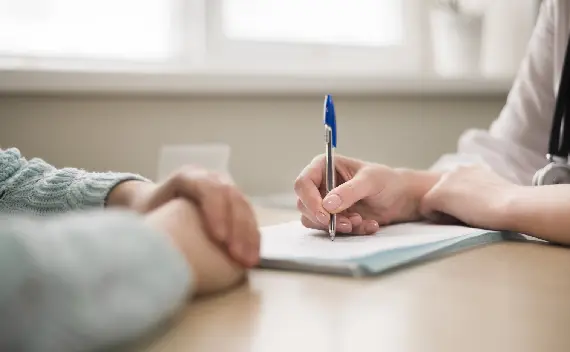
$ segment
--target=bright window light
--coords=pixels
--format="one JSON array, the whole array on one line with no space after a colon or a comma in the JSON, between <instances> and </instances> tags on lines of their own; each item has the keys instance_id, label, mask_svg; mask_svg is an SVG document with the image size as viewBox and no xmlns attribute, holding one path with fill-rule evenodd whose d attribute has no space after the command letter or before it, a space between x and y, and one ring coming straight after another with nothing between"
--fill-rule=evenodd
<instances>
[{"instance_id":1,"label":"bright window light","mask_svg":"<svg viewBox=\"0 0 570 352\"><path fill-rule=\"evenodd\" d=\"M375 46L389 46L401 44L403 39L403 0L223 0L223 32L228 39L235 40L263 42L271 42L337 45Z\"/></svg>"},{"instance_id":2,"label":"bright window light","mask_svg":"<svg viewBox=\"0 0 570 352\"><path fill-rule=\"evenodd\" d=\"M171 44L170 16L172 7L171 0L0 0L0 54L18 56L38 56L42 57L141 60L158 60L167 58L170 54Z\"/></svg>"}]
</instances>

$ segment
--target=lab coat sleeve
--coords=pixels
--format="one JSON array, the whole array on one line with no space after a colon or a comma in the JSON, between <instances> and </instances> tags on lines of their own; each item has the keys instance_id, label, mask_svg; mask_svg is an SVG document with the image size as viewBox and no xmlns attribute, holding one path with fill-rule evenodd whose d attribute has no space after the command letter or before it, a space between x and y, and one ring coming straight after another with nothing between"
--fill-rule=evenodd
<instances>
[{"instance_id":1,"label":"lab coat sleeve","mask_svg":"<svg viewBox=\"0 0 570 352\"><path fill-rule=\"evenodd\" d=\"M99 210L82 213L71 213L40 218L20 215L0 216L0 351L99 351L127 343L152 329L180 308L192 292L192 273L186 261L167 237L146 226L138 215L121 211L106 211Z\"/></svg>"},{"instance_id":2,"label":"lab coat sleeve","mask_svg":"<svg viewBox=\"0 0 570 352\"><path fill-rule=\"evenodd\" d=\"M547 153L548 142L555 103L554 81L555 29L555 0L545 0L542 4L535 28L531 36L527 50L505 104L499 116L492 124L488 130L469 129L460 136L456 154L443 155L430 169L436 171L446 171L462 164L483 164L489 166L500 175L517 184L530 185L535 171L546 164L545 154Z\"/></svg>"}]
</instances>

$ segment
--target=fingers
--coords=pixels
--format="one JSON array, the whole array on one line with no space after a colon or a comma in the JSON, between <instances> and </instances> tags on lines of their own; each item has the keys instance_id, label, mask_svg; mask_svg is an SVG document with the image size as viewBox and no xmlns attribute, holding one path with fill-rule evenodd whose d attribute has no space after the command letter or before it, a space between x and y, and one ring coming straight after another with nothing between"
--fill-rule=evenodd
<instances>
[{"instance_id":1,"label":"fingers","mask_svg":"<svg viewBox=\"0 0 570 352\"><path fill-rule=\"evenodd\" d=\"M347 216L353 228L362 224L363 220L361 215L357 213L348 213Z\"/></svg>"},{"instance_id":2,"label":"fingers","mask_svg":"<svg viewBox=\"0 0 570 352\"><path fill-rule=\"evenodd\" d=\"M358 225L362 222L362 218L359 214L353 213L348 214L340 214L336 216L336 227L339 232L344 233L352 233L352 227ZM315 220L312 214L304 204L298 199L297 206L298 210L300 211L302 215L301 220L304 226L310 228L328 231L328 228L330 220L325 224Z\"/></svg>"},{"instance_id":3,"label":"fingers","mask_svg":"<svg viewBox=\"0 0 570 352\"><path fill-rule=\"evenodd\" d=\"M337 214L336 220L337 226L337 231L341 233L359 235L370 235L376 233L379 229L379 225L377 221L373 220L363 220L361 215L357 213L348 213ZM311 218L305 215L309 212L300 201L297 205L299 210L303 214L301 217L301 222L305 227L319 230L328 231L328 225L323 225L310 219Z\"/></svg>"},{"instance_id":4,"label":"fingers","mask_svg":"<svg viewBox=\"0 0 570 352\"><path fill-rule=\"evenodd\" d=\"M372 235L379 231L379 225L377 221L373 220L363 220L360 225L356 226L353 226L353 229L352 234L359 235Z\"/></svg>"},{"instance_id":5,"label":"fingers","mask_svg":"<svg viewBox=\"0 0 570 352\"><path fill-rule=\"evenodd\" d=\"M323 208L330 213L338 213L343 211L354 205L357 202L366 197L370 196L374 187L369 173L365 172L358 172L354 177L334 189L328 194L325 197L323 201Z\"/></svg>"},{"instance_id":6,"label":"fingers","mask_svg":"<svg viewBox=\"0 0 570 352\"><path fill-rule=\"evenodd\" d=\"M214 241L227 247L230 256L243 265L250 267L259 262L260 235L253 210L241 192L235 188L229 178L219 174L198 168L185 168L163 186L168 189L172 188L176 190L174 196L190 199L197 204L209 235Z\"/></svg>"},{"instance_id":7,"label":"fingers","mask_svg":"<svg viewBox=\"0 0 570 352\"><path fill-rule=\"evenodd\" d=\"M337 232L345 234L360 235L372 235L379 231L379 226L377 222L373 220L360 220L359 224L355 225L349 221L345 222L346 218L339 216L337 220ZM328 226L324 226L320 224L315 223L305 216L301 216L301 222L305 227L318 230L328 231Z\"/></svg>"},{"instance_id":8,"label":"fingers","mask_svg":"<svg viewBox=\"0 0 570 352\"><path fill-rule=\"evenodd\" d=\"M242 281L245 276L244 268L229 256L225 250L212 241L207 231L201 214L197 205L183 198L177 198L170 201L145 216L145 223L169 237L184 256L190 267L196 294L212 293L226 289Z\"/></svg>"},{"instance_id":9,"label":"fingers","mask_svg":"<svg viewBox=\"0 0 570 352\"><path fill-rule=\"evenodd\" d=\"M336 230L338 233L349 234L353 233L353 227L349 219L343 216L337 216L336 223ZM301 216L301 222L305 227L328 232L328 225L321 225L320 223L316 223L311 220L305 216Z\"/></svg>"},{"instance_id":10,"label":"fingers","mask_svg":"<svg viewBox=\"0 0 570 352\"><path fill-rule=\"evenodd\" d=\"M301 215L301 222L305 227L318 230L325 230L325 226L322 225L318 223L313 222L311 219L303 215Z\"/></svg>"},{"instance_id":11,"label":"fingers","mask_svg":"<svg viewBox=\"0 0 570 352\"><path fill-rule=\"evenodd\" d=\"M303 214L313 222L323 225L328 225L330 218L330 214L322 207L322 197L319 189L323 181L323 176L325 164L325 159L323 156L319 156L312 161L300 174L296 180L294 188L297 195L300 201L306 207L306 211Z\"/></svg>"},{"instance_id":12,"label":"fingers","mask_svg":"<svg viewBox=\"0 0 570 352\"><path fill-rule=\"evenodd\" d=\"M254 213L250 205L242 194L235 188L229 189L229 203L231 207L231 225L230 229L231 233L231 237L227 241L230 251L235 258L240 258L245 261L245 265L251 267L259 263L260 241L260 235Z\"/></svg>"},{"instance_id":13,"label":"fingers","mask_svg":"<svg viewBox=\"0 0 570 352\"><path fill-rule=\"evenodd\" d=\"M212 173L205 170L192 168L181 171L172 181L171 185L176 191L176 196L180 196L195 201L199 207L205 222L209 235L219 242L226 242L229 232L230 222L227 216L230 209L228 196L230 185Z\"/></svg>"},{"instance_id":14,"label":"fingers","mask_svg":"<svg viewBox=\"0 0 570 352\"><path fill-rule=\"evenodd\" d=\"M312 222L319 225L319 228L326 228L330 221L330 217L327 213L326 217L323 212L317 212L316 214L312 211L303 203L301 199L297 199L297 208L301 213L301 214L307 218Z\"/></svg>"}]
</instances>

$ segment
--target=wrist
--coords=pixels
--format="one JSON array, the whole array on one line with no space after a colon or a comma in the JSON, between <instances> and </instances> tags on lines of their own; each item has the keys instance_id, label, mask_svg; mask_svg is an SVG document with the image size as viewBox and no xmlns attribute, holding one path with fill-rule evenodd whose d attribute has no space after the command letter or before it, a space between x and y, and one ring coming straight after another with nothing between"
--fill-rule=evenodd
<instances>
[{"instance_id":1,"label":"wrist","mask_svg":"<svg viewBox=\"0 0 570 352\"><path fill-rule=\"evenodd\" d=\"M531 189L532 187L516 185L511 185L498 195L498 197L495 197L496 200L492 206L492 208L497 216L495 222L496 224L495 228L507 231L520 232L524 227L525 218L529 216L526 210L528 202L524 200L530 198L526 195Z\"/></svg>"},{"instance_id":2,"label":"wrist","mask_svg":"<svg viewBox=\"0 0 570 352\"><path fill-rule=\"evenodd\" d=\"M428 191L441 179L442 173L431 171L422 170L404 169L398 169L396 170L402 179L404 184L406 184L410 192L410 194L414 199L421 200Z\"/></svg>"},{"instance_id":3,"label":"wrist","mask_svg":"<svg viewBox=\"0 0 570 352\"><path fill-rule=\"evenodd\" d=\"M442 174L429 171L406 169L395 169L400 179L401 183L405 188L404 193L410 206L405 213L409 215L406 218L407 221L415 221L424 220L419 210L421 202L426 193L440 180Z\"/></svg>"},{"instance_id":4,"label":"wrist","mask_svg":"<svg viewBox=\"0 0 570 352\"><path fill-rule=\"evenodd\" d=\"M150 182L138 180L127 180L119 183L111 189L107 197L106 205L109 207L118 207L133 208L135 207L136 199L145 193L152 191L156 185Z\"/></svg>"}]
</instances>

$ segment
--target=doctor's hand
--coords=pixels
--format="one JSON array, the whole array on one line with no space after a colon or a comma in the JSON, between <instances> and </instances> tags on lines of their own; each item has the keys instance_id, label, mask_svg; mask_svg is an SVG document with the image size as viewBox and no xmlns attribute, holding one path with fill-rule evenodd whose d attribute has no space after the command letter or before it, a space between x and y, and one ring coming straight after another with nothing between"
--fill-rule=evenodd
<instances>
[{"instance_id":1,"label":"doctor's hand","mask_svg":"<svg viewBox=\"0 0 570 352\"><path fill-rule=\"evenodd\" d=\"M213 241L221 246L228 252L233 259L248 267L256 265L259 259L260 241L260 236L254 211L245 197L232 182L228 176L193 166L185 166L170 175L165 181L158 184L139 181L127 181L120 184L109 194L108 204L113 205L125 206L140 213L146 214L175 199L185 199L195 204L202 217L206 231Z\"/></svg>"},{"instance_id":2,"label":"doctor's hand","mask_svg":"<svg viewBox=\"0 0 570 352\"><path fill-rule=\"evenodd\" d=\"M301 220L304 226L311 228L327 230L331 213L337 214L337 230L342 233L363 234L373 234L382 226L393 223L420 220L419 205L424 194L439 180L439 174L421 171L391 168L383 165L371 163L345 157L339 155L335 156L336 179L337 187L327 194L325 173L326 169L325 155L317 156L301 173L295 183L295 190L298 197L297 206L302 215Z\"/></svg>"},{"instance_id":3,"label":"doctor's hand","mask_svg":"<svg viewBox=\"0 0 570 352\"><path fill-rule=\"evenodd\" d=\"M422 199L420 211L425 218L440 223L463 223L473 227L497 230L505 230L507 226L509 205L511 201L522 186L515 185L502 178L488 168L480 166L462 166L443 175L439 181Z\"/></svg>"}]
</instances>

